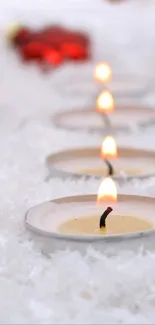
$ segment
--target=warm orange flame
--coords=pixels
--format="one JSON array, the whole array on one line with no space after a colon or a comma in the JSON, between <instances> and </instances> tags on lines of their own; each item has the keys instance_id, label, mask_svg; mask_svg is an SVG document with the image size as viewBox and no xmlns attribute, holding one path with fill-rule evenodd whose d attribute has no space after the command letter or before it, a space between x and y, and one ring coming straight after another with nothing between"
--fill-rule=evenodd
<instances>
[{"instance_id":1,"label":"warm orange flame","mask_svg":"<svg viewBox=\"0 0 155 325\"><path fill-rule=\"evenodd\" d=\"M105 90L101 92L97 99L97 110L101 113L109 113L113 111L114 109L114 100L112 95L109 91Z\"/></svg>"},{"instance_id":2,"label":"warm orange flame","mask_svg":"<svg viewBox=\"0 0 155 325\"><path fill-rule=\"evenodd\" d=\"M97 203L107 202L112 203L118 202L117 201L117 188L115 183L113 179L109 177L108 177L104 179L99 187L97 199Z\"/></svg>"},{"instance_id":3,"label":"warm orange flame","mask_svg":"<svg viewBox=\"0 0 155 325\"><path fill-rule=\"evenodd\" d=\"M103 62L99 63L98 63L95 68L94 74L94 78L99 81L102 82L106 82L111 80L112 73L111 69L109 65Z\"/></svg>"},{"instance_id":4,"label":"warm orange flame","mask_svg":"<svg viewBox=\"0 0 155 325\"><path fill-rule=\"evenodd\" d=\"M111 136L107 136L103 142L103 143L101 147L101 157L104 158L109 159L113 158L117 158L118 153L117 152L117 147L115 139Z\"/></svg>"}]
</instances>

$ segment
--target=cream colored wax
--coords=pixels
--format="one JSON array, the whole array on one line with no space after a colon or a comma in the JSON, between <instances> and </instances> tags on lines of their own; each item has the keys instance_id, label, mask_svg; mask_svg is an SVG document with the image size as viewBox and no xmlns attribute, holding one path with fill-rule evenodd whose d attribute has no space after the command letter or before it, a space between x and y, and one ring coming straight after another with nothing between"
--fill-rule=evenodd
<instances>
[{"instance_id":1,"label":"cream colored wax","mask_svg":"<svg viewBox=\"0 0 155 325\"><path fill-rule=\"evenodd\" d=\"M152 224L146 220L145 219L141 219L136 217L127 215L128 216L120 215L113 215L111 214L107 217L106 222L106 226L107 227L102 230L100 230L99 225L100 218L96 216L92 216L75 218L70 219L60 225L58 230L60 233L71 234L81 234L100 235L117 234L132 233L149 230L153 228Z\"/></svg>"},{"instance_id":2,"label":"cream colored wax","mask_svg":"<svg viewBox=\"0 0 155 325\"><path fill-rule=\"evenodd\" d=\"M106 176L108 172L108 168L103 167L99 167L89 168L90 167L86 168L78 169L78 173L83 174L99 175ZM114 168L114 175L121 175L119 174L123 171L126 175L130 176L135 175L139 175L143 173L143 170L137 168L133 168L120 170L118 168L115 170Z\"/></svg>"}]
</instances>

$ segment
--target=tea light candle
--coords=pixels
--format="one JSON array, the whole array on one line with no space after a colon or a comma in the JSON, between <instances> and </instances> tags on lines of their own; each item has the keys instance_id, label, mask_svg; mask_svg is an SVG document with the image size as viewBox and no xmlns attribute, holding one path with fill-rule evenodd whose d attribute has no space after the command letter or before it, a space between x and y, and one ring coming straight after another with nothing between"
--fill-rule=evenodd
<instances>
[{"instance_id":1,"label":"tea light candle","mask_svg":"<svg viewBox=\"0 0 155 325\"><path fill-rule=\"evenodd\" d=\"M106 175L112 176L120 174L120 173L130 175L134 174L136 175L141 173L141 169L129 169L131 168L126 169L120 168L120 170L117 166L117 170L115 170L112 163L111 164L111 160L115 160L118 158L118 154L117 147L115 139L111 136L107 136L103 142L100 153L101 158L103 161L107 166L107 168L105 168L105 166L97 168L97 167L92 168L88 167L87 169L81 170L80 171L80 172L85 173L89 173L93 175L96 174L103 174L103 176L108 176Z\"/></svg>"},{"instance_id":2,"label":"tea light candle","mask_svg":"<svg viewBox=\"0 0 155 325\"><path fill-rule=\"evenodd\" d=\"M100 94L97 99L97 108L96 106L97 111L101 113L101 114L110 113L114 111L114 101L113 97L109 91L107 90L103 90Z\"/></svg>"},{"instance_id":3,"label":"tea light candle","mask_svg":"<svg viewBox=\"0 0 155 325\"><path fill-rule=\"evenodd\" d=\"M114 101L113 97L109 91L107 90L103 90L99 95L97 99L96 106L96 110L100 113L101 113L104 120L104 122L108 127L112 125L111 124L109 118L107 114L112 113L114 110Z\"/></svg>"},{"instance_id":4,"label":"tea light candle","mask_svg":"<svg viewBox=\"0 0 155 325\"><path fill-rule=\"evenodd\" d=\"M107 114L113 112L114 108L114 102L113 98L111 94L108 90L103 90L99 95L97 99L96 108L98 112L102 114L106 126L110 126L110 122L108 117ZM94 75L95 80L100 81L98 82L106 83L111 80L112 76L112 72L110 66L107 64L103 62L96 64Z\"/></svg>"},{"instance_id":5,"label":"tea light candle","mask_svg":"<svg viewBox=\"0 0 155 325\"><path fill-rule=\"evenodd\" d=\"M103 62L101 62L97 64L94 71L94 77L96 81L97 79L97 81L102 83L106 83L110 81L111 81L112 77L112 71L110 67L107 63Z\"/></svg>"},{"instance_id":6,"label":"tea light candle","mask_svg":"<svg viewBox=\"0 0 155 325\"><path fill-rule=\"evenodd\" d=\"M42 251L47 254L59 249L77 249L83 252L91 245L95 248L110 254L119 254L121 250L138 250L143 245L144 249L154 249L155 245L155 220L154 216L155 206L155 199L150 197L144 197L132 195L117 195L116 186L112 179L106 178L101 184L96 201L96 195L84 195L61 198L51 201L42 203L30 209L27 213L25 219L26 225ZM107 206L114 210L106 217L106 227L99 227L103 212L107 211Z\"/></svg>"},{"instance_id":7,"label":"tea light candle","mask_svg":"<svg viewBox=\"0 0 155 325\"><path fill-rule=\"evenodd\" d=\"M110 128L114 131L130 131L134 128L138 126L144 127L148 123L155 123L155 110L149 107L125 105L116 105L114 98L112 94L115 94L117 98L120 92L122 97L127 97L133 93L134 93L134 90L130 92L125 95L124 85L126 84L128 91L131 87L131 86L136 89L135 86L133 87L133 80L127 80L124 75L124 79L120 75L119 78L115 85L116 88L112 86L111 91L108 90L106 84L112 80L112 71L110 67L107 63L101 62L96 65L94 71L94 79L101 84L102 88L92 84L88 89L90 90L92 86L98 92L97 97L94 93L93 98L94 103L90 107L86 107L79 109L73 109L55 114L53 117L53 121L56 126L59 127L72 130L80 130L97 132L102 133L106 130ZM69 84L68 89L70 93L75 91L75 95L82 91L84 89L87 93L86 88L87 84L81 87L81 81L77 86ZM140 84L138 80L136 84ZM95 102L94 96L97 98ZM117 88L121 90L116 90Z\"/></svg>"},{"instance_id":8,"label":"tea light candle","mask_svg":"<svg viewBox=\"0 0 155 325\"><path fill-rule=\"evenodd\" d=\"M96 104L92 105L94 107L83 107L80 109L73 109L63 111L58 113L54 115L52 119L54 124L58 127L67 130L75 130L79 131L81 130L87 132L96 132L103 135L103 132L107 131L107 124L106 117L104 117L104 126L103 121L102 114L104 114L104 109L103 111L102 106L98 106L97 102L96 100ZM149 107L125 105L121 106L122 105L115 105L113 97L112 98L112 103L114 104L114 108L110 103L110 110L105 109L105 116L108 115L110 122L110 126L114 132L122 131L128 132L132 130L132 127L139 127L146 126L152 123L155 123L155 111L153 108Z\"/></svg>"},{"instance_id":9,"label":"tea light candle","mask_svg":"<svg viewBox=\"0 0 155 325\"><path fill-rule=\"evenodd\" d=\"M141 178L155 176L155 152L153 151L116 146L115 140L108 136L103 143L101 148L97 147L91 148L83 147L85 148L76 148L59 152L51 155L47 157L46 162L48 169L50 173L49 178L52 176L66 177L75 176L79 177L83 177L84 175L88 177L95 176L96 178L100 178L108 175L109 170L109 166L106 166L105 160L105 154L110 163L112 162L112 168L114 172L114 177L119 181L121 180L123 175L127 178L137 177ZM109 152L111 149L111 153Z\"/></svg>"},{"instance_id":10,"label":"tea light candle","mask_svg":"<svg viewBox=\"0 0 155 325\"><path fill-rule=\"evenodd\" d=\"M106 235L113 234L134 233L140 231L148 230L152 228L152 224L148 221L144 219L133 216L127 215L115 214L115 205L117 201L117 188L114 181L110 178L104 179L99 188L97 199L97 204L102 204L102 203L106 204L111 203L111 206L106 209L101 215L102 216L97 215L81 216L78 218L72 218L66 221L60 225L58 229L60 233L73 234L87 234ZM114 209L114 213L110 213L113 211Z\"/></svg>"}]
</instances>

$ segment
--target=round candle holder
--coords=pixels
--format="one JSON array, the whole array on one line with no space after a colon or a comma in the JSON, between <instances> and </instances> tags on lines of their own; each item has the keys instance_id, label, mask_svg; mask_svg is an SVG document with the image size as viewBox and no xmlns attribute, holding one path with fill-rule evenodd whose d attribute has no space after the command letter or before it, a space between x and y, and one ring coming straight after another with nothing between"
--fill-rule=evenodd
<instances>
[{"instance_id":1,"label":"round candle holder","mask_svg":"<svg viewBox=\"0 0 155 325\"><path fill-rule=\"evenodd\" d=\"M104 130L106 132L110 130L112 133L119 132L128 132L132 131L135 127L142 128L142 129L147 126L151 124L155 124L155 109L135 106L116 105L115 109L113 113L103 115L96 111L95 107L93 108L88 108L74 109L57 113L52 118L53 123L56 127L68 130L75 131L80 131L95 132L103 134ZM108 119L105 118L107 115Z\"/></svg>"},{"instance_id":2,"label":"round candle holder","mask_svg":"<svg viewBox=\"0 0 155 325\"><path fill-rule=\"evenodd\" d=\"M107 207L107 203L97 206L96 203L96 195L79 195L81 196L64 197L40 204L32 208L26 213L25 220L26 227L31 231L31 233L44 253L49 254L57 250L69 248L70 249L77 249L83 252L87 249L89 245L96 249L108 254L115 254L120 253L121 250L138 250L142 245L144 249L154 249L155 245L155 220L154 216L155 206L155 198L131 195L118 195L118 200L114 210L115 215L123 216L124 220L127 218L132 220L132 217L136 217L139 222L144 221L150 225L150 229L137 231L127 233L105 235L99 234L75 234L70 232L66 233L62 233L60 230L60 226L65 222L71 219L79 219L84 217L89 219L93 214L97 219Z\"/></svg>"},{"instance_id":3,"label":"round candle holder","mask_svg":"<svg viewBox=\"0 0 155 325\"><path fill-rule=\"evenodd\" d=\"M86 63L72 66L74 67L67 68L67 74L62 74L57 76L58 80L55 80L55 84L58 92L65 97L70 99L79 100L79 98L88 99L93 99L95 104L95 98L100 92L104 88L108 88L111 93L112 93L116 100L127 100L127 99L142 103L147 95L154 89L154 78L148 75L142 73L136 74L123 72L119 72L112 68L112 79L105 81L99 81L94 77L95 67L99 62L92 62Z\"/></svg>"},{"instance_id":4,"label":"round candle holder","mask_svg":"<svg viewBox=\"0 0 155 325\"><path fill-rule=\"evenodd\" d=\"M68 177L84 177L88 178L92 177L97 178L101 178L108 175L108 168L104 160L100 156L100 147L95 147L93 148L80 148L67 150L56 153L48 156L46 160L46 164L50 173L49 178L54 176L63 178ZM112 164L114 172L113 178L120 182L125 179L125 180L129 180L133 178L145 178L150 177L155 175L155 152L146 150L130 148L118 147L118 159L111 159L110 162Z\"/></svg>"}]
</instances>

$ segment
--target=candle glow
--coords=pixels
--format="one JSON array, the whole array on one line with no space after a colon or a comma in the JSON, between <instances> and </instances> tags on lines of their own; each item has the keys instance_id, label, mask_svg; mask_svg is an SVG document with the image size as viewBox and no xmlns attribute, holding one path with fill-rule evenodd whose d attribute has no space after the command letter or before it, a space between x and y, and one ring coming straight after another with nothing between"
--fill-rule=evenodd
<instances>
[{"instance_id":1,"label":"candle glow","mask_svg":"<svg viewBox=\"0 0 155 325\"><path fill-rule=\"evenodd\" d=\"M111 136L107 136L103 142L102 146L101 147L101 157L105 159L108 159L111 158L109 159L113 158L111 159L117 158L118 154L117 151L117 147L115 139Z\"/></svg>"},{"instance_id":2,"label":"candle glow","mask_svg":"<svg viewBox=\"0 0 155 325\"><path fill-rule=\"evenodd\" d=\"M109 113L113 112L114 108L114 100L112 95L109 91L105 90L101 92L97 99L97 110L101 113Z\"/></svg>"},{"instance_id":3,"label":"candle glow","mask_svg":"<svg viewBox=\"0 0 155 325\"><path fill-rule=\"evenodd\" d=\"M106 82L111 80L112 73L111 69L109 65L103 62L99 63L98 63L95 68L94 75L94 77L97 81Z\"/></svg>"},{"instance_id":4,"label":"candle glow","mask_svg":"<svg viewBox=\"0 0 155 325\"><path fill-rule=\"evenodd\" d=\"M115 183L113 179L109 177L106 177L102 182L99 187L97 198L97 202L98 204L103 203L116 203L117 201L117 188Z\"/></svg>"}]
</instances>

